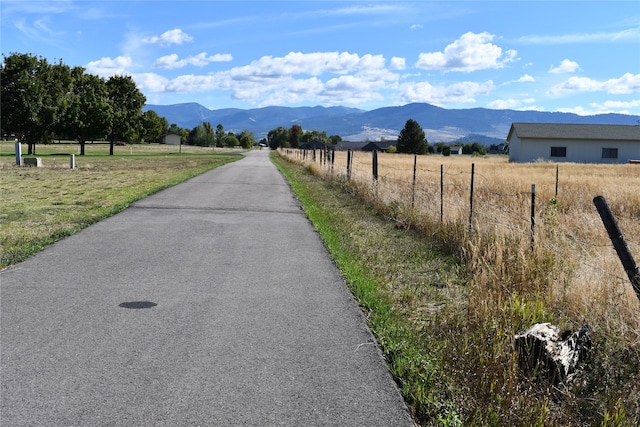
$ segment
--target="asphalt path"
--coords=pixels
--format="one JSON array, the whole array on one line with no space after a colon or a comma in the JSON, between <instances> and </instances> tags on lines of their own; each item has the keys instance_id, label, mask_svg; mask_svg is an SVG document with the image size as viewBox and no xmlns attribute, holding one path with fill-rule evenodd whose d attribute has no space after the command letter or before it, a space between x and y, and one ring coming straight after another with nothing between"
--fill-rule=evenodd
<instances>
[{"instance_id":1,"label":"asphalt path","mask_svg":"<svg viewBox=\"0 0 640 427\"><path fill-rule=\"evenodd\" d=\"M126 210L53 245L25 261L0 273L1 426L413 426L413 422L358 306L285 181L264 151L251 151L244 159L218 168L138 202Z\"/></svg>"}]
</instances>

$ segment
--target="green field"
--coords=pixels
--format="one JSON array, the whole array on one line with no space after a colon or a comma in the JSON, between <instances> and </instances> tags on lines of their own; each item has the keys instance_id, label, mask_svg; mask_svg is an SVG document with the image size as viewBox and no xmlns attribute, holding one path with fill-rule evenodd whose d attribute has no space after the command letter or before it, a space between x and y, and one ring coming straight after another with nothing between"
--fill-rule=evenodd
<instances>
[{"instance_id":1,"label":"green field","mask_svg":"<svg viewBox=\"0 0 640 427\"><path fill-rule=\"evenodd\" d=\"M221 165L239 159L239 150L214 150L210 148L148 145L117 146L113 157L108 155L109 144L86 144L86 156L78 156L78 144L55 144L37 146L37 157L42 158L42 167L15 166L15 144L3 143L0 148L0 269L19 262L50 244L104 218L119 212L135 201ZM75 154L76 169L70 169L70 154ZM23 147L23 157L35 157L25 155L27 147Z\"/></svg>"}]
</instances>

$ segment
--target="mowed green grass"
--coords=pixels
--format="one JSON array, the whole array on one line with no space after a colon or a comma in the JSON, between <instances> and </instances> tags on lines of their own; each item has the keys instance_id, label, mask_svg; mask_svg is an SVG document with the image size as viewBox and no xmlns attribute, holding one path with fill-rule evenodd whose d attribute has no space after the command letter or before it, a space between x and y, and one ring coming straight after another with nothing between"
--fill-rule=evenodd
<instances>
[{"instance_id":1,"label":"mowed green grass","mask_svg":"<svg viewBox=\"0 0 640 427\"><path fill-rule=\"evenodd\" d=\"M108 156L108 145L87 144L85 156L78 156L78 145L56 144L37 147L37 157L41 158L43 166L39 168L15 166L15 149L13 144L0 144L0 268L5 268L22 260L52 243L102 219L121 211L133 202L219 166L241 158L237 151L224 151L193 147L171 147L154 145L116 147L115 156ZM76 154L76 168L71 170L69 154ZM27 148L23 146L23 157L35 157L25 155Z\"/></svg>"}]
</instances>

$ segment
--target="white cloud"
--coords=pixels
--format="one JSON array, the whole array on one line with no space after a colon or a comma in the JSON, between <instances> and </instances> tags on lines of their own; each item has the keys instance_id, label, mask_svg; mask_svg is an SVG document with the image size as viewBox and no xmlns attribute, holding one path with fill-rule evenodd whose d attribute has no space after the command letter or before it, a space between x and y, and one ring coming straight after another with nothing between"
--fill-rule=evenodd
<instances>
[{"instance_id":1,"label":"white cloud","mask_svg":"<svg viewBox=\"0 0 640 427\"><path fill-rule=\"evenodd\" d=\"M186 42L189 42L193 40L193 37L184 32L180 29L173 29L166 32L159 36L155 36L142 39L143 43L154 44L159 44L162 46L169 46L173 44L180 45Z\"/></svg>"},{"instance_id":2,"label":"white cloud","mask_svg":"<svg viewBox=\"0 0 640 427\"><path fill-rule=\"evenodd\" d=\"M534 82L536 81L535 78L527 74L525 74L513 82L519 83L530 82Z\"/></svg>"},{"instance_id":3,"label":"white cloud","mask_svg":"<svg viewBox=\"0 0 640 427\"><path fill-rule=\"evenodd\" d=\"M617 79L611 79L604 81L599 81L584 77L572 77L564 82L554 86L547 92L548 95L557 96L579 92L590 92L603 91L610 94L627 94L640 92L640 74L634 75L630 73L626 73L621 77Z\"/></svg>"},{"instance_id":4,"label":"white cloud","mask_svg":"<svg viewBox=\"0 0 640 427\"><path fill-rule=\"evenodd\" d=\"M137 86L143 91L147 90L151 92L164 92L169 82L167 78L154 73L141 73L132 75L132 77L136 83Z\"/></svg>"},{"instance_id":5,"label":"white cloud","mask_svg":"<svg viewBox=\"0 0 640 427\"><path fill-rule=\"evenodd\" d=\"M557 74L568 73L572 73L581 70L581 69L578 63L567 59L563 59L558 67L550 66L549 73Z\"/></svg>"},{"instance_id":6,"label":"white cloud","mask_svg":"<svg viewBox=\"0 0 640 427\"><path fill-rule=\"evenodd\" d=\"M558 111L582 115L611 114L609 113L626 114L638 114L631 111L634 108L640 107L640 100L627 101L629 102L621 101L606 101L603 103L590 103L588 109L581 106L569 108L559 108Z\"/></svg>"},{"instance_id":7,"label":"white cloud","mask_svg":"<svg viewBox=\"0 0 640 427\"><path fill-rule=\"evenodd\" d=\"M402 103L421 102L428 102L437 105L444 105L454 103L471 103L475 102L475 97L479 95L488 95L495 87L493 81L490 80L483 83L470 82L468 81L456 83L446 86L433 86L427 82L414 82L401 85L400 90L400 99Z\"/></svg>"},{"instance_id":8,"label":"white cloud","mask_svg":"<svg viewBox=\"0 0 640 427\"><path fill-rule=\"evenodd\" d=\"M556 45L561 44L591 43L604 42L631 42L636 43L640 35L640 27L615 32L605 33L579 33L559 35L539 35L525 36L518 39L519 42L531 44Z\"/></svg>"},{"instance_id":9,"label":"white cloud","mask_svg":"<svg viewBox=\"0 0 640 427\"><path fill-rule=\"evenodd\" d=\"M106 77L114 75L119 75L128 74L128 70L132 64L132 58L128 56L119 56L115 58L104 57L99 60L90 62L85 67L88 73Z\"/></svg>"},{"instance_id":10,"label":"white cloud","mask_svg":"<svg viewBox=\"0 0 640 427\"><path fill-rule=\"evenodd\" d=\"M486 69L497 68L502 68L505 64L515 60L517 53L515 50L508 50L505 52L498 46L491 43L495 36L486 32L477 34L469 32L464 34L457 40L445 47L443 52L420 53L416 68L441 70L446 71L456 71L469 72Z\"/></svg>"},{"instance_id":11,"label":"white cloud","mask_svg":"<svg viewBox=\"0 0 640 427\"><path fill-rule=\"evenodd\" d=\"M487 106L492 109L512 109L521 105L522 103L518 100L512 99L500 100L502 99L498 99L488 103Z\"/></svg>"},{"instance_id":12,"label":"white cloud","mask_svg":"<svg viewBox=\"0 0 640 427\"><path fill-rule=\"evenodd\" d=\"M199 54L185 59L179 59L178 54L172 54L160 57L155 61L154 67L168 69L178 69L190 65L202 67L212 62L227 62L232 60L233 58L231 54L217 54L209 56L205 51Z\"/></svg>"},{"instance_id":13,"label":"white cloud","mask_svg":"<svg viewBox=\"0 0 640 427\"><path fill-rule=\"evenodd\" d=\"M215 75L192 75L182 75L168 82L166 86L165 90L169 92L178 92L185 93L200 92L224 88L224 86Z\"/></svg>"},{"instance_id":14,"label":"white cloud","mask_svg":"<svg viewBox=\"0 0 640 427\"><path fill-rule=\"evenodd\" d=\"M396 70L402 70L406 68L406 59L401 57L392 57L390 63L390 68Z\"/></svg>"},{"instance_id":15,"label":"white cloud","mask_svg":"<svg viewBox=\"0 0 640 427\"><path fill-rule=\"evenodd\" d=\"M423 25L419 24L414 24L410 26L410 29L413 30L422 29L423 27Z\"/></svg>"},{"instance_id":16,"label":"white cloud","mask_svg":"<svg viewBox=\"0 0 640 427\"><path fill-rule=\"evenodd\" d=\"M382 55L372 55L368 54L361 57L357 54L351 54L347 52L324 52L308 53L292 52L282 57L264 56L246 66L233 68L230 72L234 79L275 78L292 75L303 74L314 76L319 76L326 73L339 74L346 74L354 72L365 72L384 69L385 60Z\"/></svg>"},{"instance_id":17,"label":"white cloud","mask_svg":"<svg viewBox=\"0 0 640 427\"><path fill-rule=\"evenodd\" d=\"M150 90L188 93L215 90L227 90L231 92L231 98L255 104L266 105L277 105L307 102L312 102L335 105L340 104L355 104L373 100L383 99L379 92L397 83L399 76L385 67L385 58L381 55L362 55L333 52L319 52L306 54L293 52L281 57L263 57L247 65L205 75L183 75L171 80L165 80L154 74L140 75L140 83ZM187 59L180 60L177 55L168 55L157 60L157 65L175 68ZM400 64L398 58L393 62Z\"/></svg>"}]
</instances>

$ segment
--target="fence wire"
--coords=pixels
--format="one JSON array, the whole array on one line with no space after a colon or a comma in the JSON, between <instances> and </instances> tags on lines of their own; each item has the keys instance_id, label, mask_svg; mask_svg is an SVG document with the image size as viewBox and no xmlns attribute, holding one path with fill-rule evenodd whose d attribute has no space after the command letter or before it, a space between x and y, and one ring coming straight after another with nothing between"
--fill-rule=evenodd
<instances>
[{"instance_id":1,"label":"fence wire","mask_svg":"<svg viewBox=\"0 0 640 427\"><path fill-rule=\"evenodd\" d=\"M597 242L576 232L564 230L558 233L564 213L558 210L558 193L557 168L555 173L555 192L548 188L550 184L542 185L542 197L532 189L507 189L493 185L496 178L479 171L463 170L457 169L452 165L442 166L438 169L419 165L416 160L409 167L399 166L388 157L378 156L377 181L373 176L372 154L365 152L350 152L351 165L347 163L347 154L331 152L323 153L304 152L300 150L284 150L284 156L307 165L316 164L322 172L333 177L350 181L368 189L368 194L374 194L378 201L388 205L409 206L433 219L448 222L470 223L470 232L482 230L499 235L519 236L524 243L531 239L544 241L545 248L560 258L567 256L567 248L574 254L573 260L577 269L599 272L600 276L606 276L618 284L629 281L602 265L611 265L611 260L615 258L615 250L610 241L602 239L603 243ZM638 253L640 249L638 240L626 239L626 243ZM537 199L533 213L532 219L532 202ZM598 231L604 230L600 222Z\"/></svg>"}]
</instances>

